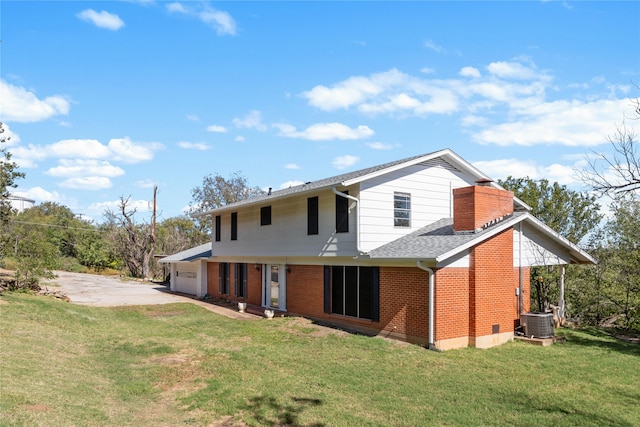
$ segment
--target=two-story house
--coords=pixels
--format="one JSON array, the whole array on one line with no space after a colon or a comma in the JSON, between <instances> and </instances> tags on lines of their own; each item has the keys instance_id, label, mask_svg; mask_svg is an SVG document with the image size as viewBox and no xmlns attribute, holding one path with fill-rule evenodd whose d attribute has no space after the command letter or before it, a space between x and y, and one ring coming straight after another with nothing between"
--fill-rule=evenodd
<instances>
[{"instance_id":1,"label":"two-story house","mask_svg":"<svg viewBox=\"0 0 640 427\"><path fill-rule=\"evenodd\" d=\"M211 243L163 259L171 264L172 289L238 301L373 334L380 334L441 349L471 346L486 348L512 340L521 313L529 310L529 267L537 265L563 265L571 263L594 263L593 258L531 215L528 206L452 151L445 149L272 192L225 206L202 214L212 216L214 227Z\"/></svg>"}]
</instances>

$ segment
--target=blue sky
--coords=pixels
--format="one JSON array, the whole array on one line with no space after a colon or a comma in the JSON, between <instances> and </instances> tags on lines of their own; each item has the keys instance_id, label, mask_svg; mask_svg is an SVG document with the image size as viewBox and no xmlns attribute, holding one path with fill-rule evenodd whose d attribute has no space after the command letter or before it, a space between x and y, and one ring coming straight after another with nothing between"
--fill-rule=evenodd
<instances>
[{"instance_id":1,"label":"blue sky","mask_svg":"<svg viewBox=\"0 0 640 427\"><path fill-rule=\"evenodd\" d=\"M252 186L277 189L448 147L495 179L512 176L550 179L579 189L574 170L585 166L588 154L610 149L606 138L632 112L629 99L640 96L640 2L312 2L16 1L0 1L0 118L12 139L8 148L26 176L13 193L40 201L53 201L70 207L74 212L101 222L104 209L114 209L122 195L146 216L154 184L158 186L159 220L181 215L191 200L191 189L202 184L203 177L213 173L228 177L239 171ZM638 121L626 123L640 130Z\"/></svg>"}]
</instances>

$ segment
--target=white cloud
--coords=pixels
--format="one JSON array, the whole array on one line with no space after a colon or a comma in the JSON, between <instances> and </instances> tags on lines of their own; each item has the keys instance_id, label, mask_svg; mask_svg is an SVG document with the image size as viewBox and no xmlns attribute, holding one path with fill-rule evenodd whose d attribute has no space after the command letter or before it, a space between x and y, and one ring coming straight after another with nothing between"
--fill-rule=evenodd
<instances>
[{"instance_id":1,"label":"white cloud","mask_svg":"<svg viewBox=\"0 0 640 427\"><path fill-rule=\"evenodd\" d=\"M107 146L94 139L76 139L62 140L52 144L41 146L31 145L12 148L13 159L22 167L31 168L37 166L37 162L48 158L69 159L106 159L128 163L135 163L152 159L155 151L163 148L161 144L155 143L136 143L127 138L111 139Z\"/></svg>"},{"instance_id":2,"label":"white cloud","mask_svg":"<svg viewBox=\"0 0 640 427\"><path fill-rule=\"evenodd\" d=\"M196 122L200 121L200 117L196 114L188 114L187 113L186 118L189 121Z\"/></svg>"},{"instance_id":3,"label":"white cloud","mask_svg":"<svg viewBox=\"0 0 640 427\"><path fill-rule=\"evenodd\" d=\"M124 170L117 166L112 165L107 161L86 160L78 159L61 159L58 166L53 167L44 172L44 174L55 177L81 177L90 176L113 177L124 175Z\"/></svg>"},{"instance_id":4,"label":"white cloud","mask_svg":"<svg viewBox=\"0 0 640 427\"><path fill-rule=\"evenodd\" d=\"M519 120L495 125L489 125L473 134L473 140L483 144L495 144L503 146L512 145L530 146L540 144L558 144L568 146L585 146L590 147L602 144L607 142L606 137L622 119L624 112L628 110L628 100L601 100L592 102L572 101L559 101L542 103L521 114Z\"/></svg>"},{"instance_id":5,"label":"white cloud","mask_svg":"<svg viewBox=\"0 0 640 427\"><path fill-rule=\"evenodd\" d=\"M559 184L568 186L580 184L575 173L576 169L582 161L578 160L576 163L566 164L555 163L548 165L542 165L538 164L533 161L527 161L511 158L509 159L499 159L488 161L473 162L473 165L493 179L505 179L510 176L518 178L524 177L528 177L535 180L543 179L547 179L551 182L558 182Z\"/></svg>"},{"instance_id":6,"label":"white cloud","mask_svg":"<svg viewBox=\"0 0 640 427\"><path fill-rule=\"evenodd\" d=\"M448 83L437 80L432 81L410 76L394 68L385 72L372 74L368 77L351 77L330 87L320 85L301 94L311 105L325 111L331 111L355 107L361 112L368 114L401 114L424 115L430 113L449 113L459 110L458 94L452 89Z\"/></svg>"},{"instance_id":7,"label":"white cloud","mask_svg":"<svg viewBox=\"0 0 640 427\"><path fill-rule=\"evenodd\" d=\"M389 150L395 147L394 146L393 144L387 144L380 142L369 142L371 143L366 143L365 145L372 149L377 150Z\"/></svg>"},{"instance_id":8,"label":"white cloud","mask_svg":"<svg viewBox=\"0 0 640 427\"><path fill-rule=\"evenodd\" d=\"M424 74L435 74L435 69L428 67L424 67L420 69L420 72Z\"/></svg>"},{"instance_id":9,"label":"white cloud","mask_svg":"<svg viewBox=\"0 0 640 427\"><path fill-rule=\"evenodd\" d=\"M166 10L171 13L180 14L196 19L206 24L214 29L218 35L235 35L237 31L236 23L232 16L227 12L218 10L203 2L199 3L195 5L191 4L187 5L179 2L174 2L166 5Z\"/></svg>"},{"instance_id":10,"label":"white cloud","mask_svg":"<svg viewBox=\"0 0 640 427\"><path fill-rule=\"evenodd\" d=\"M480 78L481 77L481 73L480 72L477 68L469 66L465 66L467 67L463 67L458 74L464 77L476 78Z\"/></svg>"},{"instance_id":11,"label":"white cloud","mask_svg":"<svg viewBox=\"0 0 640 427\"><path fill-rule=\"evenodd\" d=\"M424 42L424 46L428 49L435 51L437 53L446 53L446 49L443 47L437 44L433 41L433 40L429 39Z\"/></svg>"},{"instance_id":12,"label":"white cloud","mask_svg":"<svg viewBox=\"0 0 640 427\"><path fill-rule=\"evenodd\" d=\"M489 73L500 78L507 79L539 79L540 73L535 66L527 66L519 62L507 62L502 61L490 63L487 67Z\"/></svg>"},{"instance_id":13,"label":"white cloud","mask_svg":"<svg viewBox=\"0 0 640 427\"><path fill-rule=\"evenodd\" d=\"M234 138L234 141L239 142L243 142L247 139L243 136L239 135Z\"/></svg>"},{"instance_id":14,"label":"white cloud","mask_svg":"<svg viewBox=\"0 0 640 427\"><path fill-rule=\"evenodd\" d=\"M206 128L206 129L208 132L219 133L225 133L227 132L227 128L223 126L219 125L211 125Z\"/></svg>"},{"instance_id":15,"label":"white cloud","mask_svg":"<svg viewBox=\"0 0 640 427\"><path fill-rule=\"evenodd\" d=\"M215 29L218 35L236 35L236 23L230 14L226 12L217 10L211 7L207 7L199 13L198 16L200 20Z\"/></svg>"},{"instance_id":16,"label":"white cloud","mask_svg":"<svg viewBox=\"0 0 640 427\"><path fill-rule=\"evenodd\" d=\"M153 180L151 179L143 179L145 180L140 180L135 182L134 185L139 188L152 188L158 184Z\"/></svg>"},{"instance_id":17,"label":"white cloud","mask_svg":"<svg viewBox=\"0 0 640 427\"><path fill-rule=\"evenodd\" d=\"M98 27L111 30L116 31L123 27L125 24L119 16L115 14L110 13L106 11L97 12L92 9L87 9L75 15L80 19L93 24Z\"/></svg>"},{"instance_id":18,"label":"white cloud","mask_svg":"<svg viewBox=\"0 0 640 427\"><path fill-rule=\"evenodd\" d=\"M79 177L69 178L61 182L59 185L64 188L76 189L85 190L101 190L111 188L112 184L110 179L106 177L92 176L85 177Z\"/></svg>"},{"instance_id":19,"label":"white cloud","mask_svg":"<svg viewBox=\"0 0 640 427\"><path fill-rule=\"evenodd\" d=\"M177 144L180 148L196 150L204 151L208 150L212 147L209 147L206 143L202 142L195 143L186 141L182 141Z\"/></svg>"},{"instance_id":20,"label":"white cloud","mask_svg":"<svg viewBox=\"0 0 640 427\"><path fill-rule=\"evenodd\" d=\"M359 161L359 157L354 156L350 155L345 155L335 158L332 162L332 164L335 168L340 170L345 169L352 166L358 162Z\"/></svg>"},{"instance_id":21,"label":"white cloud","mask_svg":"<svg viewBox=\"0 0 640 427\"><path fill-rule=\"evenodd\" d=\"M278 135L291 138L299 138L317 141L322 140L353 140L367 138L373 135L374 131L367 126L361 125L356 128L351 128L343 124L334 122L335 123L321 123L315 124L302 131L298 131L294 126L287 124L274 124L274 127L279 129Z\"/></svg>"},{"instance_id":22,"label":"white cloud","mask_svg":"<svg viewBox=\"0 0 640 427\"><path fill-rule=\"evenodd\" d=\"M582 98L548 99L547 91L557 96L559 89L553 82L554 77L546 71L540 69L526 56L507 61L498 61L488 64L484 75L478 68L470 66L462 67L458 76L450 79L435 79L421 74L412 76L395 69L363 76L352 76L330 85L318 85L300 95L312 106L324 111L350 110L366 114L402 117L437 115L455 115L472 139L483 144L532 146L542 144L557 144L569 146L594 146L606 142L606 138L629 110L626 87L599 82L600 94ZM295 128L280 129L283 134L296 134ZM631 126L640 127L640 121L636 121ZM566 84L564 90L569 90Z\"/></svg>"},{"instance_id":23,"label":"white cloud","mask_svg":"<svg viewBox=\"0 0 640 427\"><path fill-rule=\"evenodd\" d=\"M236 127L240 128L255 129L259 131L266 131L267 127L262 121L262 113L257 110L252 110L243 118L235 118L231 121Z\"/></svg>"},{"instance_id":24,"label":"white cloud","mask_svg":"<svg viewBox=\"0 0 640 427\"><path fill-rule=\"evenodd\" d=\"M108 144L109 149L115 154L115 159L127 163L137 163L143 161L147 161L152 159L155 151L164 148L160 143L135 143L126 137L124 138L115 138L110 140Z\"/></svg>"},{"instance_id":25,"label":"white cloud","mask_svg":"<svg viewBox=\"0 0 640 427\"><path fill-rule=\"evenodd\" d=\"M45 151L48 157L67 158L92 158L96 159L109 157L111 153L110 149L95 139L72 139L68 140L62 140L45 147Z\"/></svg>"},{"instance_id":26,"label":"white cloud","mask_svg":"<svg viewBox=\"0 0 640 427\"><path fill-rule=\"evenodd\" d=\"M54 191L55 192L50 192L38 186L26 189L21 188L15 191L12 191L12 194L34 200L37 202L44 202L48 201L53 202L60 203L71 208L76 205L75 199L67 198L59 193Z\"/></svg>"},{"instance_id":27,"label":"white cloud","mask_svg":"<svg viewBox=\"0 0 640 427\"><path fill-rule=\"evenodd\" d=\"M57 115L64 115L68 114L70 107L70 103L64 96L58 95L50 96L43 99L39 99L36 94L21 87L15 86L0 79L0 119L4 122L21 122L25 123L41 121Z\"/></svg>"},{"instance_id":28,"label":"white cloud","mask_svg":"<svg viewBox=\"0 0 640 427\"><path fill-rule=\"evenodd\" d=\"M114 201L109 201L93 203L88 206L85 213L86 214L92 217L96 217L102 215L107 211L118 212L121 204L121 200L112 200ZM129 199L127 205L128 209L134 209L139 212L143 212L148 210L149 204L149 200L139 200Z\"/></svg>"},{"instance_id":29,"label":"white cloud","mask_svg":"<svg viewBox=\"0 0 640 427\"><path fill-rule=\"evenodd\" d=\"M291 163L289 163L284 166L285 169L296 170L300 169L300 168L297 164Z\"/></svg>"}]
</instances>

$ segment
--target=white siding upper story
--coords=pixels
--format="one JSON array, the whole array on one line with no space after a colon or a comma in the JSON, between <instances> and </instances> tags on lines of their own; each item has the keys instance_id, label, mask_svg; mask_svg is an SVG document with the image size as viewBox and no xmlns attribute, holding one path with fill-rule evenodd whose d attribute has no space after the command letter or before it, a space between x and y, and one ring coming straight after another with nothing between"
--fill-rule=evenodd
<instances>
[{"instance_id":1,"label":"white siding upper story","mask_svg":"<svg viewBox=\"0 0 640 427\"><path fill-rule=\"evenodd\" d=\"M474 185L474 179L464 175L456 170L447 163L439 159L434 159L426 165L421 164L412 166L366 181L361 184L360 200L361 206L360 214L361 224L361 249L366 252L410 233L440 219L452 217L453 207L452 189ZM411 227L394 227L394 194L397 192L409 194L411 201Z\"/></svg>"},{"instance_id":2,"label":"white siding upper story","mask_svg":"<svg viewBox=\"0 0 640 427\"><path fill-rule=\"evenodd\" d=\"M272 257L352 257L358 255L357 249L358 207L359 209L360 249L365 252L410 233L432 222L452 215L452 189L473 184L473 178L467 177L439 158L426 164L415 165L378 176L347 188L337 188L338 192L347 190L349 195L358 198L360 206L354 201L349 200L349 233L336 233L335 214L336 196L330 188L281 199L238 207L237 241L231 241L231 211L221 212L221 233L219 243L213 238L213 255L217 257L235 256ZM394 227L394 192L411 194L411 227ZM307 199L318 196L319 216L319 235L307 235ZM260 207L271 206L272 224L260 226Z\"/></svg>"}]
</instances>

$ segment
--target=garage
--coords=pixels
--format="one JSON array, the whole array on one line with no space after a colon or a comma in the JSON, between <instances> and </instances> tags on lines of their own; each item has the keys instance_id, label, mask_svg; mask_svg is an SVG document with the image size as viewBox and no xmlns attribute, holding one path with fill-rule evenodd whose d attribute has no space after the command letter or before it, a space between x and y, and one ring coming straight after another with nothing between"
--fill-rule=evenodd
<instances>
[{"instance_id":1,"label":"garage","mask_svg":"<svg viewBox=\"0 0 640 427\"><path fill-rule=\"evenodd\" d=\"M201 297L205 295L207 290L207 260L212 256L211 247L211 242L159 259L159 263L163 263L170 266L170 289L173 291Z\"/></svg>"}]
</instances>

